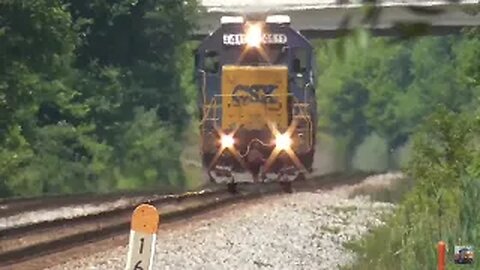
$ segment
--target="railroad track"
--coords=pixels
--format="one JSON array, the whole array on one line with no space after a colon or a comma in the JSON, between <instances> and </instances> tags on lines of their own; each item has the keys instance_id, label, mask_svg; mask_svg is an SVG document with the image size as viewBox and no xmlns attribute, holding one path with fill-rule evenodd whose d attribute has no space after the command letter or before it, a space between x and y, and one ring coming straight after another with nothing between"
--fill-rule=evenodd
<instances>
[{"instance_id":1,"label":"railroad track","mask_svg":"<svg viewBox=\"0 0 480 270\"><path fill-rule=\"evenodd\" d=\"M124 192L119 192L107 194L79 194L59 195L55 195L39 197L30 197L26 198L22 197L0 199L0 218L6 217L29 211L45 210L54 208L85 204L96 204L115 201L123 198L148 197L159 194L159 190L154 191L150 190L148 191L138 191L134 192L130 191ZM161 196L170 193L180 192L177 190L162 189Z\"/></svg>"},{"instance_id":2,"label":"railroad track","mask_svg":"<svg viewBox=\"0 0 480 270\"><path fill-rule=\"evenodd\" d=\"M136 206L131 206L123 208L92 215L68 219L62 219L6 229L0 232L0 267L9 266L61 251L84 244L109 238L118 235L129 233L130 219L132 212ZM230 194L223 188L215 190L188 193L180 195L165 196L147 202L157 207L161 215L161 223L163 224L189 217L207 211L236 202L257 198L268 195L282 193L282 188L276 183L267 183L260 185L248 184L239 186L238 194ZM327 189L339 185L356 183L373 173L360 172L352 174L335 173L299 182L295 182L293 186L296 191L322 188Z\"/></svg>"}]
</instances>

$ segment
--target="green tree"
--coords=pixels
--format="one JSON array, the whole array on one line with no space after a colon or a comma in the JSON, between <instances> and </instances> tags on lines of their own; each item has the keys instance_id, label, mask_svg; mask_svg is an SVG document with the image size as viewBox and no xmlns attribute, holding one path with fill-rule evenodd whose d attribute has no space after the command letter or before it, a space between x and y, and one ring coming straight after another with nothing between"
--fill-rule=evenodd
<instances>
[{"instance_id":1,"label":"green tree","mask_svg":"<svg viewBox=\"0 0 480 270\"><path fill-rule=\"evenodd\" d=\"M478 240L478 222L475 227L474 222L478 220L478 215L474 214L474 201L478 198L480 191L478 180L474 180L469 172L471 167L479 160L474 158L478 153L478 148L475 144L474 137L479 126L478 120L469 113L459 113L449 110L444 106L437 108L435 113L425 119L424 123L414 138L413 155L407 171L408 175L415 180L415 185L412 191L407 194L385 227L378 228L372 234L356 243L352 246L360 253L359 259L350 269L433 269L436 264L436 255L434 245L440 240L445 240L450 247L457 243L458 237L467 240ZM466 227L473 230L467 233Z\"/></svg>"},{"instance_id":2,"label":"green tree","mask_svg":"<svg viewBox=\"0 0 480 270\"><path fill-rule=\"evenodd\" d=\"M60 1L51 0L19 1L7 1L0 3L1 17L0 52L0 102L0 154L2 158L2 168L0 176L5 185L14 193L23 194L49 192L47 182L51 181L49 175L35 169L39 167L45 168L51 160L42 159L45 148L38 146L48 142L55 142L48 151L59 151L78 140L82 134L77 129L77 125L66 120L71 116L81 112L81 108L71 102L75 92L69 85L68 80L72 73L70 66L77 40L71 21L70 14L64 10ZM64 159L57 160L56 166L67 169L69 160L77 158L88 153L75 151L72 147L68 153L64 152ZM69 134L73 128L75 135L62 138L52 134ZM22 175L28 175L28 182Z\"/></svg>"},{"instance_id":3,"label":"green tree","mask_svg":"<svg viewBox=\"0 0 480 270\"><path fill-rule=\"evenodd\" d=\"M479 63L480 55L480 28L474 28L476 29L466 30L464 38L454 44L453 48L456 56L457 67L456 71L456 75L459 79L459 82L463 88L471 89L471 94L470 94L472 107L469 109L475 109L475 105L480 104L480 67Z\"/></svg>"},{"instance_id":4,"label":"green tree","mask_svg":"<svg viewBox=\"0 0 480 270\"><path fill-rule=\"evenodd\" d=\"M369 91L365 88L360 79L363 73L363 57L356 57L366 52L362 49L357 47L353 44L348 42L352 47L353 52L350 50L343 60L336 57L338 43L329 41L324 43L317 43L318 71L318 86L319 130L334 134L342 137L345 145L344 158L344 165L347 170L351 170L354 153L355 149L364 139L370 130L365 113L365 107L369 98Z\"/></svg>"},{"instance_id":5,"label":"green tree","mask_svg":"<svg viewBox=\"0 0 480 270\"><path fill-rule=\"evenodd\" d=\"M196 6L196 1L123 0L109 1L104 0L88 1L74 1L65 0L69 4L69 9L74 16L81 33L84 37L82 44L78 50L77 65L84 68L89 66L94 62L101 68L116 67L117 78L125 88L121 92L122 99L116 115L121 120L133 120L133 110L138 106L143 106L148 110L156 107L160 120L169 122L180 131L188 122L188 115L184 104L188 104L188 99L180 86L181 71L176 63L183 52L180 45L187 41L194 22Z\"/></svg>"},{"instance_id":6,"label":"green tree","mask_svg":"<svg viewBox=\"0 0 480 270\"><path fill-rule=\"evenodd\" d=\"M150 118L153 109L156 113L156 119L162 124L162 128L153 128L139 127L143 132L144 139L158 137L159 141L166 143L160 133L171 139L180 135L190 120L191 105L195 99L192 93L190 82L186 82L186 57L191 57L186 44L195 19L196 9L196 1L171 1L145 0L137 1L123 0L109 1L100 0L91 2L70 1L69 9L74 15L79 31L83 35L82 44L79 48L76 66L82 70L78 77L80 93L77 99L88 107L88 113L83 121L94 123L97 138L113 147L112 152L115 158L110 161L114 167L121 168L118 172L110 175L119 187L128 187L153 185L152 177L157 177L156 181L180 185L184 183L178 164L174 166L170 159L178 161L180 153L167 147L146 147L143 158L136 161L129 156L130 151L127 147L134 147L122 134L132 132L129 127L139 125L138 110L147 111ZM168 169L169 174L161 173L162 163L171 165ZM157 164L157 169L152 169L152 163ZM174 173L170 173L174 169L178 170ZM136 140L143 140L137 136Z\"/></svg>"},{"instance_id":7,"label":"green tree","mask_svg":"<svg viewBox=\"0 0 480 270\"><path fill-rule=\"evenodd\" d=\"M159 186L159 182L172 185L183 185L179 164L179 142L174 141L189 121L189 107L195 97L189 97L191 90L184 91L185 82L185 44L193 27L196 11L196 1L122 0L107 1L103 0L86 1L70 0L7 0L0 3L0 111L0 196L66 192L105 191L113 188Z\"/></svg>"},{"instance_id":8,"label":"green tree","mask_svg":"<svg viewBox=\"0 0 480 270\"><path fill-rule=\"evenodd\" d=\"M410 122L410 115L413 108L410 95L407 90L413 79L413 74L411 73L410 50L409 43L403 43L395 45L390 45L384 40L376 40L374 53L370 56L369 65L365 68L368 70L362 78L362 82L369 91L370 95L366 110L367 121L374 131L386 140L388 151L387 155L388 159L388 168L394 169L396 166L393 157L393 152L407 141L414 124Z\"/></svg>"},{"instance_id":9,"label":"green tree","mask_svg":"<svg viewBox=\"0 0 480 270\"><path fill-rule=\"evenodd\" d=\"M119 158L116 160L115 173L118 180L117 184L118 188L154 187L169 186L182 187L184 184L179 157L182 147L181 143L174 140L175 136L174 130L168 128L167 124L161 122L158 118L154 109L146 111L142 108L135 109L135 117L133 121L125 124L124 130L121 134L117 151ZM159 182L160 179L164 180Z\"/></svg>"},{"instance_id":10,"label":"green tree","mask_svg":"<svg viewBox=\"0 0 480 270\"><path fill-rule=\"evenodd\" d=\"M394 149L406 142L413 126L408 120L411 108L405 107L411 101L406 89L414 78L410 72L410 51L408 43L395 46L390 46L386 39L364 36L360 32L352 38L341 41L336 41L327 43L318 47L320 73L318 81L320 124L321 129L343 137L345 142L345 163L347 168L351 170L351 162L355 150L370 132L375 132L384 138L387 142L389 149ZM389 160L389 167L394 167L392 151L388 152ZM340 59L335 53L339 47L345 48Z\"/></svg>"}]
</instances>

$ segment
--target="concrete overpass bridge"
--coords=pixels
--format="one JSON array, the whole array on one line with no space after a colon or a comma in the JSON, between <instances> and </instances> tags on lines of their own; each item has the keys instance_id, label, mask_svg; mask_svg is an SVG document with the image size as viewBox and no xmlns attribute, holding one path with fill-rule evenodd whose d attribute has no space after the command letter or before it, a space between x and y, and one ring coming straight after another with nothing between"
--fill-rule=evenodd
<instances>
[{"instance_id":1,"label":"concrete overpass bridge","mask_svg":"<svg viewBox=\"0 0 480 270\"><path fill-rule=\"evenodd\" d=\"M363 26L371 29L374 35L386 36L393 35L401 35L408 31L413 24L425 34L444 34L457 32L464 27L480 25L480 0L464 0L436 1L414 0L392 0L376 1L376 4L364 5L359 1L339 0L201 0L201 4L204 9L204 14L202 14L196 36L200 38L214 31L220 24L220 18L225 15L270 14L284 14L290 16L293 27L309 38L334 38L339 36L347 29Z\"/></svg>"}]
</instances>

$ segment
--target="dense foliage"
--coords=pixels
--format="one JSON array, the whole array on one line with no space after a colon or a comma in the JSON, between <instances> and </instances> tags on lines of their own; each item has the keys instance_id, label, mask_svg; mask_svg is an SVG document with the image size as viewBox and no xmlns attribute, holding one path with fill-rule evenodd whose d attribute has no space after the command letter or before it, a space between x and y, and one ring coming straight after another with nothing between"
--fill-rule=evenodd
<instances>
[{"instance_id":1,"label":"dense foliage","mask_svg":"<svg viewBox=\"0 0 480 270\"><path fill-rule=\"evenodd\" d=\"M388 220L386 226L377 229L367 237L355 243L351 247L358 252L359 260L350 269L420 269L435 269L437 260L436 245L439 240L447 241L448 251L448 269L462 269L466 266L457 266L453 264L453 245L469 244L474 245L480 241L480 225L477 205L480 198L480 147L478 139L480 128L480 112L478 108L479 103L480 77L480 35L475 31L453 42L451 39L441 39L436 43L430 39L423 40L413 47L414 59L418 59L414 69L416 76L423 76L412 81L419 81L412 90L417 99L423 98L423 103L417 103L417 110L428 115L421 123L421 127L415 130L412 156L406 171L408 175L415 183L413 190L406 194L392 218ZM441 57L450 64L443 66ZM425 96L429 93L434 96Z\"/></svg>"},{"instance_id":2,"label":"dense foliage","mask_svg":"<svg viewBox=\"0 0 480 270\"><path fill-rule=\"evenodd\" d=\"M415 138L414 149L414 154L408 170L409 176L415 179L416 186L407 194L392 218L388 220L386 226L378 228L369 236L353 244L352 248L360 255L357 263L349 269L434 269L436 265L436 243L441 240L446 241L449 248L448 257L448 269L464 269L460 267L455 267L452 262L454 245L469 244L475 245L480 239L479 217L476 204L480 198L480 184L478 167L480 163L478 142L474 140L480 126L478 114L464 113L457 113L443 108L431 116Z\"/></svg>"},{"instance_id":3,"label":"dense foliage","mask_svg":"<svg viewBox=\"0 0 480 270\"><path fill-rule=\"evenodd\" d=\"M185 44L192 28L196 12L195 1L157 0L4 0L0 5L0 196L66 192L102 191L118 188L182 185L184 181L179 169L180 141L171 139L179 135L189 122L188 106L191 102L182 85L183 58L191 56L185 52Z\"/></svg>"},{"instance_id":4,"label":"dense foliage","mask_svg":"<svg viewBox=\"0 0 480 270\"><path fill-rule=\"evenodd\" d=\"M476 37L451 36L441 37L427 37L406 41L393 43L387 38L370 38L363 33L343 40L323 41L317 42L317 54L319 66L318 92L320 123L319 129L343 139L345 163L346 169L351 169L355 149L371 134L376 134L386 141L388 152L388 167L394 169L398 166L393 154L399 147L406 144L417 126L425 121L426 117L439 106L444 106L448 109L457 112L475 105L480 95L478 84L478 64L480 43ZM343 57L337 55L339 46L345 46Z\"/></svg>"}]
</instances>

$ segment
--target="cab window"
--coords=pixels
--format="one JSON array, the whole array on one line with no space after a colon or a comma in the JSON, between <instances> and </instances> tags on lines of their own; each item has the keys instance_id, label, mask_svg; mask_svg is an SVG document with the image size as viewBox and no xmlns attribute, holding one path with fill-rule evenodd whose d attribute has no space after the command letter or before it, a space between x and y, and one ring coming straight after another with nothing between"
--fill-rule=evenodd
<instances>
[{"instance_id":1,"label":"cab window","mask_svg":"<svg viewBox=\"0 0 480 270\"><path fill-rule=\"evenodd\" d=\"M220 63L219 62L219 56L217 52L213 51L207 51L205 52L204 67L203 67L206 73L215 74L219 72Z\"/></svg>"},{"instance_id":2,"label":"cab window","mask_svg":"<svg viewBox=\"0 0 480 270\"><path fill-rule=\"evenodd\" d=\"M194 64L195 68L198 68L199 66L199 55L197 51L195 51L193 52L194 56Z\"/></svg>"},{"instance_id":3,"label":"cab window","mask_svg":"<svg viewBox=\"0 0 480 270\"><path fill-rule=\"evenodd\" d=\"M307 71L308 65L308 53L307 49L299 48L294 50L293 54L293 58L291 64L291 69L292 73L304 73Z\"/></svg>"}]
</instances>

